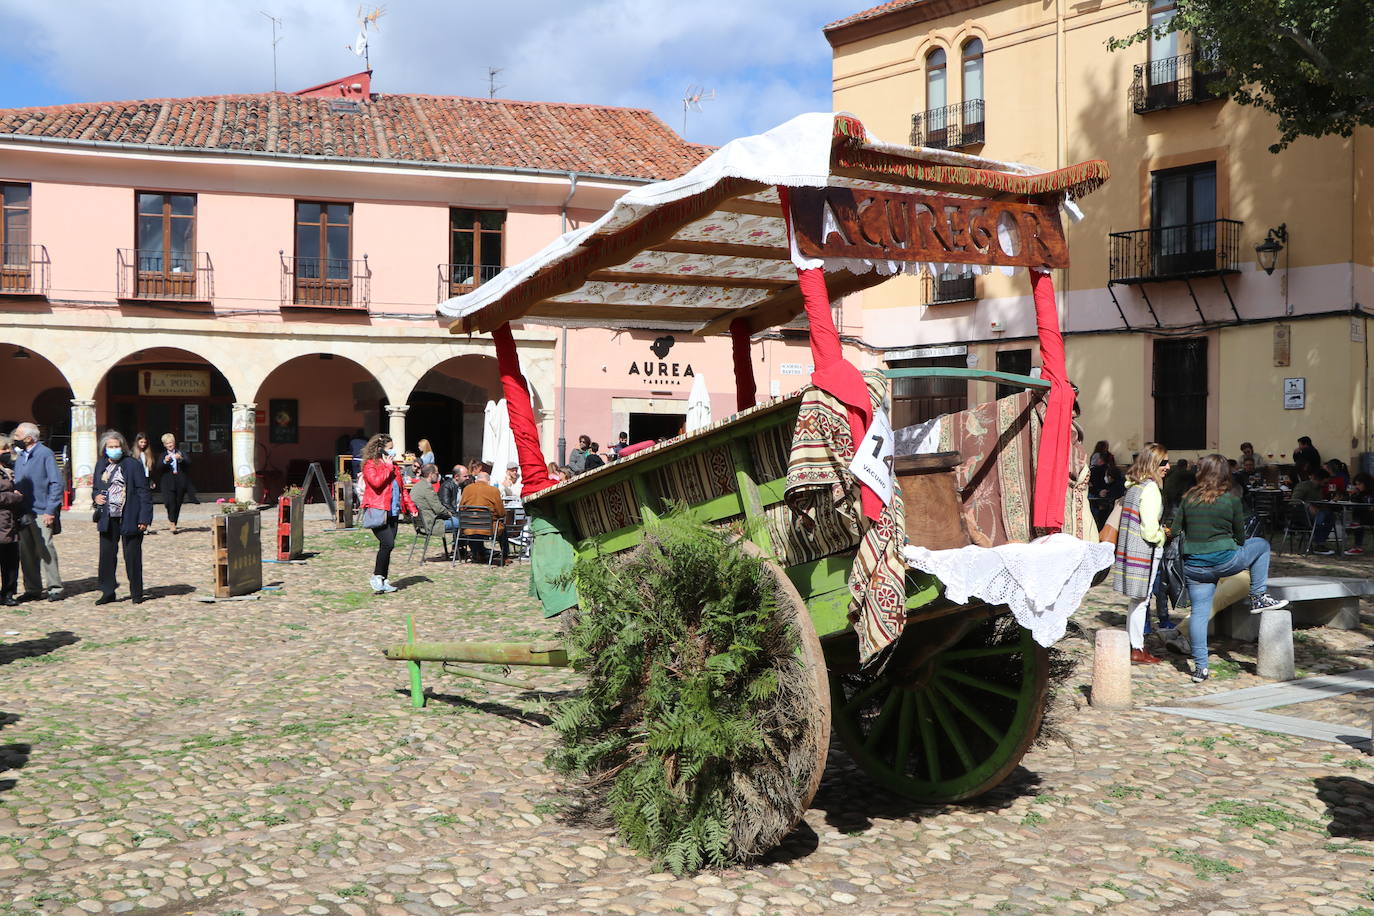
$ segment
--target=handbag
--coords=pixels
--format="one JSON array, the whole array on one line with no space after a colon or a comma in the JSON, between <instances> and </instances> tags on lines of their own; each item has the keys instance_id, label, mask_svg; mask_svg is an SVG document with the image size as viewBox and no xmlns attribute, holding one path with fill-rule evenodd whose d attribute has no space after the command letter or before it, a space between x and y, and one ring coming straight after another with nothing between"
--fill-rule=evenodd
<instances>
[{"instance_id":1,"label":"handbag","mask_svg":"<svg viewBox=\"0 0 1374 916\"><path fill-rule=\"evenodd\" d=\"M369 529L378 529L386 526L388 521L388 514L385 510L378 508L364 508L362 516L362 526Z\"/></svg>"},{"instance_id":2,"label":"handbag","mask_svg":"<svg viewBox=\"0 0 1374 916\"><path fill-rule=\"evenodd\" d=\"M1159 574L1168 594L1169 600L1173 607L1177 608L1191 606L1184 567L1184 552L1185 536L1181 530L1165 545Z\"/></svg>"},{"instance_id":3,"label":"handbag","mask_svg":"<svg viewBox=\"0 0 1374 916\"><path fill-rule=\"evenodd\" d=\"M1122 508L1122 500L1118 498L1100 530L1098 539L1099 543L1107 542L1115 545L1118 538Z\"/></svg>"}]
</instances>

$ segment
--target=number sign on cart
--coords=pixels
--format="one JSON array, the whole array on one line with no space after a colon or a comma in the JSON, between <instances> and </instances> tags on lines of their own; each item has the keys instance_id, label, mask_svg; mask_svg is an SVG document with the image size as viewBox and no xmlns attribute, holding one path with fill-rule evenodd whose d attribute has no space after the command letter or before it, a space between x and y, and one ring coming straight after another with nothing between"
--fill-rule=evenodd
<instances>
[{"instance_id":1,"label":"number sign on cart","mask_svg":"<svg viewBox=\"0 0 1374 916\"><path fill-rule=\"evenodd\" d=\"M893 489L894 461L894 435L889 419L885 411L880 408L875 412L873 421L858 448L850 466L851 472L863 483L870 487L886 505L891 503Z\"/></svg>"},{"instance_id":2,"label":"number sign on cart","mask_svg":"<svg viewBox=\"0 0 1374 916\"><path fill-rule=\"evenodd\" d=\"M814 258L853 258L942 263L998 264L1040 268L1068 266L1067 244L1056 207L938 195L827 187L791 189L790 196L797 248L803 256Z\"/></svg>"}]
</instances>

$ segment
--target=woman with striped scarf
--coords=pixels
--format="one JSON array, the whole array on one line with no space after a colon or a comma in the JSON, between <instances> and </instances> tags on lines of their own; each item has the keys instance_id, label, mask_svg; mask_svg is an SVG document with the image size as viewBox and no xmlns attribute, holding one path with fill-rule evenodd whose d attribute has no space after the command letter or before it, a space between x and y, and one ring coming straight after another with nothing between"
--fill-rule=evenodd
<instances>
[{"instance_id":1,"label":"woman with striped scarf","mask_svg":"<svg viewBox=\"0 0 1374 916\"><path fill-rule=\"evenodd\" d=\"M1167 532L1160 524L1163 506L1161 484L1169 465L1167 451L1158 443L1146 443L1127 472L1127 490L1121 498L1121 511L1112 581L1113 588L1132 599L1127 619L1132 661L1141 664L1155 664L1162 660L1144 649L1144 626Z\"/></svg>"}]
</instances>

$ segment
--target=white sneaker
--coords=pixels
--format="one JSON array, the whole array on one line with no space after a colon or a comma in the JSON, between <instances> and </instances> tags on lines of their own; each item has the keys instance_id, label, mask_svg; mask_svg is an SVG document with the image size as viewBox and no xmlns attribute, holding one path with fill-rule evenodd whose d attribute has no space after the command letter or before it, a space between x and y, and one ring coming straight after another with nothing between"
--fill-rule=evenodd
<instances>
[{"instance_id":1,"label":"white sneaker","mask_svg":"<svg viewBox=\"0 0 1374 916\"><path fill-rule=\"evenodd\" d=\"M383 577L375 575L372 575L369 581L374 594L381 594L385 589L385 581Z\"/></svg>"},{"instance_id":2,"label":"white sneaker","mask_svg":"<svg viewBox=\"0 0 1374 916\"><path fill-rule=\"evenodd\" d=\"M1259 613L1265 610L1276 610L1284 608L1290 603L1286 600L1282 600L1276 599L1266 593L1258 595L1252 595L1250 600L1251 613Z\"/></svg>"},{"instance_id":3,"label":"white sneaker","mask_svg":"<svg viewBox=\"0 0 1374 916\"><path fill-rule=\"evenodd\" d=\"M390 593L398 591L397 587L391 585L387 579L383 578L381 581L381 587L378 591L385 593Z\"/></svg>"}]
</instances>

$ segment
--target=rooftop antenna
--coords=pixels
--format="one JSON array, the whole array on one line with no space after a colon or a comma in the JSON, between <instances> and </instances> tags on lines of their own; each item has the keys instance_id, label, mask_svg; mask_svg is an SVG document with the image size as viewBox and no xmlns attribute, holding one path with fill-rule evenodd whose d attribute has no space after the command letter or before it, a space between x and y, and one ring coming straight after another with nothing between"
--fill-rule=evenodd
<instances>
[{"instance_id":1,"label":"rooftop antenna","mask_svg":"<svg viewBox=\"0 0 1374 916\"><path fill-rule=\"evenodd\" d=\"M280 27L282 20L265 11L259 12L271 21L272 33L273 83L273 92L278 91L277 65L277 46L281 39L278 35L278 28Z\"/></svg>"},{"instance_id":2,"label":"rooftop antenna","mask_svg":"<svg viewBox=\"0 0 1374 916\"><path fill-rule=\"evenodd\" d=\"M688 87L682 100L683 108L683 129L682 134L685 139L687 131L687 121L689 111L702 112L701 102L713 101L717 97L714 89L706 90L700 86L693 85Z\"/></svg>"},{"instance_id":3,"label":"rooftop antenna","mask_svg":"<svg viewBox=\"0 0 1374 916\"><path fill-rule=\"evenodd\" d=\"M367 34L369 27L379 32L378 20L387 12L385 6L377 6L369 13L364 14L364 7L360 5L357 12L357 20L359 27L359 33L351 50L357 55L364 58L365 69L371 71L369 42Z\"/></svg>"},{"instance_id":4,"label":"rooftop antenna","mask_svg":"<svg viewBox=\"0 0 1374 916\"><path fill-rule=\"evenodd\" d=\"M505 68L488 67L489 98L495 98L497 92L501 89L505 88L505 84L499 84L495 79Z\"/></svg>"}]
</instances>

